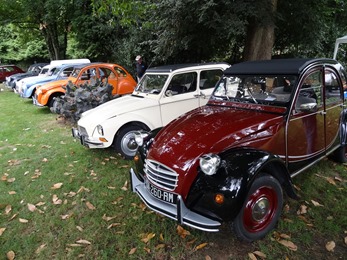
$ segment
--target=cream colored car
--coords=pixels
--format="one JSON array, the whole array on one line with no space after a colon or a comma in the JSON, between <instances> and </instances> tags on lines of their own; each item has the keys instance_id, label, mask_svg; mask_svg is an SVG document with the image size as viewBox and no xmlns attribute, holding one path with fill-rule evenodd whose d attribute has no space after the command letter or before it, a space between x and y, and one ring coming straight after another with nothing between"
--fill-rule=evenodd
<instances>
[{"instance_id":1,"label":"cream colored car","mask_svg":"<svg viewBox=\"0 0 347 260\"><path fill-rule=\"evenodd\" d=\"M150 130L164 126L174 119L191 110L206 104L213 90L215 85L222 75L224 70L231 66L226 63L207 63L203 64L187 64L162 66L148 69L132 94L112 100L82 114L81 118L78 122L78 127L72 129L72 136L80 140L82 144L90 148L106 148L111 146L126 159L131 159L135 154L137 147L134 137L135 133L140 130Z\"/></svg>"}]
</instances>

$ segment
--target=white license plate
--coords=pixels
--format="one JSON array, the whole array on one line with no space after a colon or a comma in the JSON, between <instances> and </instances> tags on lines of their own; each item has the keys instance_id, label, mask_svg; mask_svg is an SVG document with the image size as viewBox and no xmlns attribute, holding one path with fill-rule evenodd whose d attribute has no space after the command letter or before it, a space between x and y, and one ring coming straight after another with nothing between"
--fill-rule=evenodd
<instances>
[{"instance_id":1,"label":"white license plate","mask_svg":"<svg viewBox=\"0 0 347 260\"><path fill-rule=\"evenodd\" d=\"M160 200L171 204L176 204L177 200L177 194L176 194L162 190L153 185L146 179L145 180L145 185L151 195Z\"/></svg>"}]
</instances>

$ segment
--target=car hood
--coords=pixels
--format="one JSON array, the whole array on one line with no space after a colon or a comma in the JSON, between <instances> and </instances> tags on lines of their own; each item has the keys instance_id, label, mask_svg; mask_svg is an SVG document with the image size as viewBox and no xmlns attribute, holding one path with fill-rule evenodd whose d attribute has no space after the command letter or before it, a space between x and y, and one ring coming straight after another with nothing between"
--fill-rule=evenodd
<instances>
[{"instance_id":1,"label":"car hood","mask_svg":"<svg viewBox=\"0 0 347 260\"><path fill-rule=\"evenodd\" d=\"M126 95L112 100L105 103L83 113L81 118L78 123L78 124L83 126L92 125L95 127L97 125L108 119L118 116L125 113L130 113L134 111L139 111L154 106L158 106L158 102L156 99L139 97L139 96L130 95Z\"/></svg>"},{"instance_id":2,"label":"car hood","mask_svg":"<svg viewBox=\"0 0 347 260\"><path fill-rule=\"evenodd\" d=\"M190 166L196 163L198 158L202 155L208 153L219 153L236 146L246 146L260 138L268 138L275 134L283 122L283 115L255 110L251 110L217 106L207 106L196 109L173 121L166 127L162 129L156 137L148 154L148 158L156 160L178 171L187 171Z\"/></svg>"},{"instance_id":3,"label":"car hood","mask_svg":"<svg viewBox=\"0 0 347 260\"><path fill-rule=\"evenodd\" d=\"M31 85L43 83L51 81L56 79L56 76L51 76L43 77L39 76L41 77L29 77L31 78L26 81L25 80L26 85Z\"/></svg>"}]
</instances>

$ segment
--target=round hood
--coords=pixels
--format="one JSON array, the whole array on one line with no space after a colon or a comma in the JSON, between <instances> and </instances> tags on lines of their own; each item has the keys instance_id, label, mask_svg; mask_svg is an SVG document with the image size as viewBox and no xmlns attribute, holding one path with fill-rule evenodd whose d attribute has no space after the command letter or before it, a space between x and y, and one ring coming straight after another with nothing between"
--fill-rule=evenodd
<instances>
[{"instance_id":1,"label":"round hood","mask_svg":"<svg viewBox=\"0 0 347 260\"><path fill-rule=\"evenodd\" d=\"M81 118L78 123L78 124L83 126L92 124L96 126L104 121L109 119L120 115L126 113L130 113L134 111L139 111L146 108L154 106L158 106L158 102L156 99L139 97L140 96L127 95L112 100L105 103L83 113Z\"/></svg>"},{"instance_id":2,"label":"round hood","mask_svg":"<svg viewBox=\"0 0 347 260\"><path fill-rule=\"evenodd\" d=\"M156 160L176 170L185 172L202 155L208 153L219 153L236 146L242 146L242 143L248 143L259 138L264 138L272 136L274 132L278 130L277 126L283 122L283 116L281 115L259 111L217 106L205 106L194 110L173 121L166 127L162 129L156 137L148 154L148 158Z\"/></svg>"}]
</instances>

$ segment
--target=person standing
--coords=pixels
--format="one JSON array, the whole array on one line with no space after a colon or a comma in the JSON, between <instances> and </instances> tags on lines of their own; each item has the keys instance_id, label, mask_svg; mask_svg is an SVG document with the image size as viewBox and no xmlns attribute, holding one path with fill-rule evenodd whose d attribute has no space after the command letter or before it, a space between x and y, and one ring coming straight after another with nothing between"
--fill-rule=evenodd
<instances>
[{"instance_id":1,"label":"person standing","mask_svg":"<svg viewBox=\"0 0 347 260\"><path fill-rule=\"evenodd\" d=\"M145 63L140 55L137 55L135 61L136 59L136 67L137 77L138 83L144 74L147 68L147 67L146 63Z\"/></svg>"}]
</instances>

